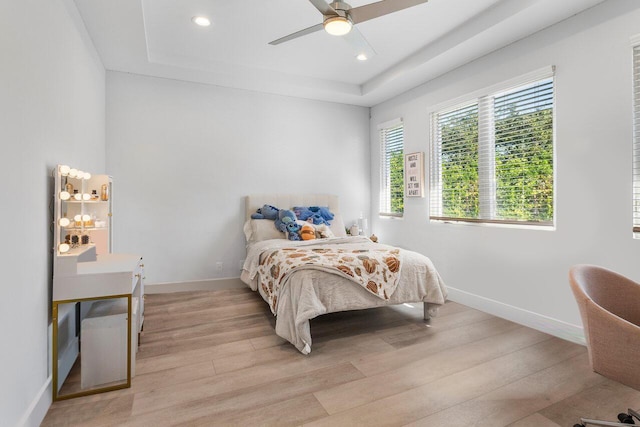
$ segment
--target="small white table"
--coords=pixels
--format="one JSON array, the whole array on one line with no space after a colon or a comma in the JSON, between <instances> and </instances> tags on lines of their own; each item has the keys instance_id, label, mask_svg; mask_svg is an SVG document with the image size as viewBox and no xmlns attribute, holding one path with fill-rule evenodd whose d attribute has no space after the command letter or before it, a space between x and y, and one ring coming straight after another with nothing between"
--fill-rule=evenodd
<instances>
[{"instance_id":1,"label":"small white table","mask_svg":"<svg viewBox=\"0 0 640 427\"><path fill-rule=\"evenodd\" d=\"M135 348L132 352L132 333L138 333L142 328L144 320L144 289L142 256L130 254L104 254L96 256L89 256L87 261L69 259L69 264L64 273L54 276L52 306L53 330L53 367L52 371L53 387L53 401L131 387L132 364L135 364ZM60 304L107 299L113 298L127 298L127 375L126 382L119 384L75 392L63 395L58 395L58 310ZM137 310L132 310L132 298L138 305ZM132 312L137 312L137 319L132 319ZM132 331L132 324L137 325L136 332Z\"/></svg>"}]
</instances>

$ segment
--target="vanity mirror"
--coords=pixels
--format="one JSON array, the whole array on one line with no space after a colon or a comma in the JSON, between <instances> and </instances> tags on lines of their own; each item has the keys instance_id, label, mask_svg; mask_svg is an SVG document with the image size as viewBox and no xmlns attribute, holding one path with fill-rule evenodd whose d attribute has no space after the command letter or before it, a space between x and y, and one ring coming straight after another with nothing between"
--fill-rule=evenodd
<instances>
[{"instance_id":1,"label":"vanity mirror","mask_svg":"<svg viewBox=\"0 0 640 427\"><path fill-rule=\"evenodd\" d=\"M96 175L65 165L59 165L54 172L55 186L55 247L58 255L66 254L70 256L76 255L89 250L91 246L95 246L96 255L111 253L112 206L111 197L112 178L107 175Z\"/></svg>"}]
</instances>

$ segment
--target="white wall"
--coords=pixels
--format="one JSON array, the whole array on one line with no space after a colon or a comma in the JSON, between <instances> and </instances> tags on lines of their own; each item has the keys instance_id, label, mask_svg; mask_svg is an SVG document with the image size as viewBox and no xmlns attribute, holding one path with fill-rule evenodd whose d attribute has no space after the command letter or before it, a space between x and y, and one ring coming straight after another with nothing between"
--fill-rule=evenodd
<instances>
[{"instance_id":1,"label":"white wall","mask_svg":"<svg viewBox=\"0 0 640 427\"><path fill-rule=\"evenodd\" d=\"M105 172L105 71L89 40L70 0L23 0L0 2L0 51L2 55L0 70L0 151L2 159L0 197L3 201L0 217L4 225L0 250L2 284L0 288L2 339L0 382L0 424L10 426L25 424L38 426L51 401L48 337L50 321L52 243L50 206L52 195L51 172L57 163L72 164L95 173Z\"/></svg>"},{"instance_id":2,"label":"white wall","mask_svg":"<svg viewBox=\"0 0 640 427\"><path fill-rule=\"evenodd\" d=\"M353 221L361 211L368 212L370 200L369 185L369 109L178 81L114 72L107 72L107 170L114 178L114 251L132 251L144 255L147 283L180 282L240 276L239 262L246 257L242 227L244 220L244 195L271 192L287 193L306 192L339 194L345 219ZM222 273L214 268L217 261L225 262Z\"/></svg>"},{"instance_id":3,"label":"white wall","mask_svg":"<svg viewBox=\"0 0 640 427\"><path fill-rule=\"evenodd\" d=\"M449 286L462 292L451 292L452 297L488 310L516 318L545 322L545 316L562 324L580 325L580 319L567 279L570 266L577 263L599 264L639 280L640 241L632 239L631 205L632 105L630 37L640 32L640 3L632 0L612 0L456 70L373 108L371 122L372 172L372 207L378 206L378 142L375 132L376 124L398 117L403 117L405 126L405 152L422 151L429 153L429 114L437 105L549 65L556 65L556 203L557 225L555 232L481 226L430 223L428 219L428 196L423 199L406 199L404 220L373 219L373 231L385 241L416 250L430 257Z\"/></svg>"}]
</instances>

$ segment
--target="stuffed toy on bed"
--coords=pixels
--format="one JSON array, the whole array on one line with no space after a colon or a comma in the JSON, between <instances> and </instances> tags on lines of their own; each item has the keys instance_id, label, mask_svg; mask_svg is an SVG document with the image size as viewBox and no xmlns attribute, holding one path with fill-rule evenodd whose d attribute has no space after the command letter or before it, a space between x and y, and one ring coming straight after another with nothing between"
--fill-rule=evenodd
<instances>
[{"instance_id":1,"label":"stuffed toy on bed","mask_svg":"<svg viewBox=\"0 0 640 427\"><path fill-rule=\"evenodd\" d=\"M302 225L302 226L299 233L302 240L311 240L316 239L316 230L314 226L309 223Z\"/></svg>"},{"instance_id":2,"label":"stuffed toy on bed","mask_svg":"<svg viewBox=\"0 0 640 427\"><path fill-rule=\"evenodd\" d=\"M317 239L326 238L330 238L335 237L335 236L329 227L325 224L314 225L315 229L316 237Z\"/></svg>"},{"instance_id":3,"label":"stuffed toy on bed","mask_svg":"<svg viewBox=\"0 0 640 427\"><path fill-rule=\"evenodd\" d=\"M280 209L279 209L271 205L265 205L261 208L257 209L257 212L251 215L251 219L262 219L277 220Z\"/></svg>"},{"instance_id":4,"label":"stuffed toy on bed","mask_svg":"<svg viewBox=\"0 0 640 427\"><path fill-rule=\"evenodd\" d=\"M302 238L300 234L301 227L295 220L286 224L286 230L287 238L290 240L294 241L298 241L302 240Z\"/></svg>"},{"instance_id":5,"label":"stuffed toy on bed","mask_svg":"<svg viewBox=\"0 0 640 427\"><path fill-rule=\"evenodd\" d=\"M320 215L324 220L327 225L330 225L330 221L334 219L334 214L329 211L328 207L324 207L312 206L308 208L311 211L316 215Z\"/></svg>"},{"instance_id":6,"label":"stuffed toy on bed","mask_svg":"<svg viewBox=\"0 0 640 427\"><path fill-rule=\"evenodd\" d=\"M307 221L317 225L323 224L330 225L330 221L334 218L334 215L329 211L327 207L320 207L314 206L312 207L294 207L293 210L297 218L303 221Z\"/></svg>"},{"instance_id":7,"label":"stuffed toy on bed","mask_svg":"<svg viewBox=\"0 0 640 427\"><path fill-rule=\"evenodd\" d=\"M287 232L287 226L291 223L295 223L296 219L296 216L294 212L290 210L280 209L277 216L275 220L275 227L282 232Z\"/></svg>"},{"instance_id":8,"label":"stuffed toy on bed","mask_svg":"<svg viewBox=\"0 0 640 427\"><path fill-rule=\"evenodd\" d=\"M313 212L308 209L308 207L303 207L295 206L297 207L293 207L293 211L296 216L299 220L305 221L314 214L313 213Z\"/></svg>"}]
</instances>

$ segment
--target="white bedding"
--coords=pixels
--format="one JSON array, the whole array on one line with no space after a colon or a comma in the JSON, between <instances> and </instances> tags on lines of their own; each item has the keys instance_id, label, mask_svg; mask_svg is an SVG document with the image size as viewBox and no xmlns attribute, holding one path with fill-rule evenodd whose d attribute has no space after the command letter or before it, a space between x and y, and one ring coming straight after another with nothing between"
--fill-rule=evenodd
<instances>
[{"instance_id":1,"label":"white bedding","mask_svg":"<svg viewBox=\"0 0 640 427\"><path fill-rule=\"evenodd\" d=\"M337 274L322 270L302 269L292 272L279 294L276 315L276 334L289 341L305 355L311 351L312 342L309 324L309 320L321 314L410 302L423 302L433 308L432 315L440 304L444 304L447 294L446 287L432 263L427 257L412 251L401 250L403 265L400 274L399 284L394 293L386 300L379 298L356 283ZM386 245L375 243L364 237L335 237L337 238L306 241L290 241L283 239L273 239L252 243L249 247L241 278L252 290L258 291L266 301L267 297L257 285L258 268L261 256L266 251L277 248L307 246L322 248L338 245L342 248L393 248Z\"/></svg>"}]
</instances>

